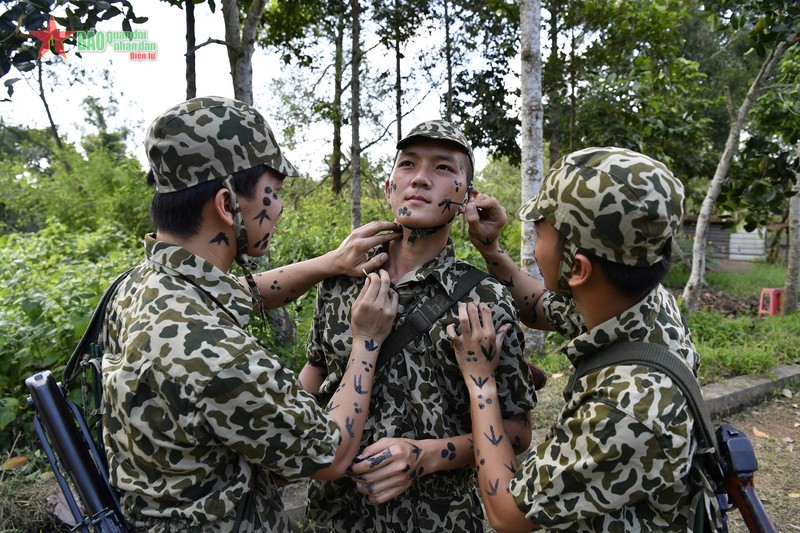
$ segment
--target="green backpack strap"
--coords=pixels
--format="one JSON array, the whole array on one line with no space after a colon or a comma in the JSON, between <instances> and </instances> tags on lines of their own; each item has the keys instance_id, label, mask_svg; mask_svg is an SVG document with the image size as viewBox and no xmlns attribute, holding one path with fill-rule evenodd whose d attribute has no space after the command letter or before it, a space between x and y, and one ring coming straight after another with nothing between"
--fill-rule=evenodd
<instances>
[{"instance_id":1,"label":"green backpack strap","mask_svg":"<svg viewBox=\"0 0 800 533\"><path fill-rule=\"evenodd\" d=\"M376 371L382 367L386 362L398 354L411 341L430 330L434 322L446 312L453 305L464 297L479 283L490 276L485 272L473 267L462 275L458 280L451 295L447 295L441 287L435 295L411 313L401 327L393 329L382 345L376 364Z\"/></svg>"}]
</instances>

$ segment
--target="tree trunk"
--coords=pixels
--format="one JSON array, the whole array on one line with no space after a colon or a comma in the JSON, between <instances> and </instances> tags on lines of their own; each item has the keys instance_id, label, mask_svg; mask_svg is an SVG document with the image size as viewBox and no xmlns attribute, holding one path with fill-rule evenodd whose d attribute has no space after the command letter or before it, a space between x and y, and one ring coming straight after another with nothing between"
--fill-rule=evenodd
<instances>
[{"instance_id":1,"label":"tree trunk","mask_svg":"<svg viewBox=\"0 0 800 533\"><path fill-rule=\"evenodd\" d=\"M798 290L800 286L800 169L796 174L795 195L790 199L789 220L789 244L786 281L784 287L781 311L781 314L785 315L796 312L798 308ZM796 148L796 154L799 161L800 159L800 142Z\"/></svg>"},{"instance_id":2,"label":"tree trunk","mask_svg":"<svg viewBox=\"0 0 800 533\"><path fill-rule=\"evenodd\" d=\"M560 13L560 3L556 0L551 0L550 17L550 26L549 30L551 49L548 59L551 68L549 70L550 74L548 96L550 137L549 148L549 155L550 165L556 162L560 156L561 120L561 102L559 92L561 85L559 80L562 76L563 66L558 48L559 30L557 20Z\"/></svg>"},{"instance_id":3,"label":"tree trunk","mask_svg":"<svg viewBox=\"0 0 800 533\"><path fill-rule=\"evenodd\" d=\"M64 147L57 127L52 116L48 102L46 98L43 86L43 74L42 61L37 61L38 73L39 97L43 104L48 120L50 130L56 144L58 152L58 158L62 163L68 174L72 174L73 170L70 164L66 159L63 151Z\"/></svg>"},{"instance_id":4,"label":"tree trunk","mask_svg":"<svg viewBox=\"0 0 800 533\"><path fill-rule=\"evenodd\" d=\"M402 84L401 61L401 38L399 29L396 29L394 42L395 62L395 96L396 134L396 138L398 142L402 137ZM395 13L399 12L399 0L395 0ZM396 22L394 27L398 28Z\"/></svg>"},{"instance_id":5,"label":"tree trunk","mask_svg":"<svg viewBox=\"0 0 800 533\"><path fill-rule=\"evenodd\" d=\"M543 178L543 140L542 125L543 115L541 82L542 78L542 65L540 48L541 7L540 0L520 0L521 48L521 147L522 154L521 167L521 187L523 203L532 198L541 187ZM542 280L533 252L535 237L535 228L533 222L522 222L521 239L521 269L537 279ZM544 353L544 332L528 329L525 332L527 352L540 355Z\"/></svg>"},{"instance_id":6,"label":"tree trunk","mask_svg":"<svg viewBox=\"0 0 800 533\"><path fill-rule=\"evenodd\" d=\"M225 26L225 34L234 92L234 98L253 106L252 67L252 59L260 18L268 0L254 0L247 11L243 26L240 19L240 13L242 9L241 0L222 0L222 10ZM267 318L276 340L293 339L296 333L296 325L284 306L267 312Z\"/></svg>"},{"instance_id":7,"label":"tree trunk","mask_svg":"<svg viewBox=\"0 0 800 533\"><path fill-rule=\"evenodd\" d=\"M360 42L360 0L351 0L352 20L352 44L351 85L351 128L352 132L351 153L351 226L353 230L361 226L361 198L360 161L361 149L359 136L360 118L360 68L362 52Z\"/></svg>"},{"instance_id":8,"label":"tree trunk","mask_svg":"<svg viewBox=\"0 0 800 533\"><path fill-rule=\"evenodd\" d=\"M241 1L225 0L221 3L225 26L225 33L234 92L234 98L250 105L253 105L252 71L252 60L260 17L268 0L254 0L247 10L243 25L240 16L242 6Z\"/></svg>"},{"instance_id":9,"label":"tree trunk","mask_svg":"<svg viewBox=\"0 0 800 533\"><path fill-rule=\"evenodd\" d=\"M195 49L196 45L195 30L195 24L194 5L193 0L185 0L186 27L186 81L187 85L186 94L186 98L189 99L196 97L196 62Z\"/></svg>"},{"instance_id":10,"label":"tree trunk","mask_svg":"<svg viewBox=\"0 0 800 533\"><path fill-rule=\"evenodd\" d=\"M450 34L450 29L451 23L449 11L449 0L444 0L445 45L445 55L447 78L447 86L445 96L445 108L444 119L451 122L453 85L452 75L453 71L452 46Z\"/></svg>"},{"instance_id":11,"label":"tree trunk","mask_svg":"<svg viewBox=\"0 0 800 533\"><path fill-rule=\"evenodd\" d=\"M701 206L697 221L693 247L692 266L689 279L681 295L688 310L694 310L701 290L704 284L704 276L706 261L707 240L710 220L717 199L726 180L731 161L738 149L740 134L749 112L755 101L759 91L765 81L769 78L790 44L782 41L771 52L762 65L758 74L752 83L736 115L731 117L731 125L725 147L706 195Z\"/></svg>"},{"instance_id":12,"label":"tree trunk","mask_svg":"<svg viewBox=\"0 0 800 533\"><path fill-rule=\"evenodd\" d=\"M344 5L342 4L337 15L334 39L335 47L334 70L334 96L332 113L333 117L333 141L331 163L332 191L337 195L341 194L343 178L342 161L342 123L343 114L342 110L344 61L344 55L343 46L345 26L344 21Z\"/></svg>"}]
</instances>

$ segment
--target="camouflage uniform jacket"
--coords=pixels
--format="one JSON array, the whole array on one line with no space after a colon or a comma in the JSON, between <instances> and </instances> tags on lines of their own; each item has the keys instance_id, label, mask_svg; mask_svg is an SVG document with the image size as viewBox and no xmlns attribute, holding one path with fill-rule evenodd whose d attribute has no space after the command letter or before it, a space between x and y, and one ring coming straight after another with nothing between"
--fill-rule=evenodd
<instances>
[{"instance_id":1,"label":"camouflage uniform jacket","mask_svg":"<svg viewBox=\"0 0 800 533\"><path fill-rule=\"evenodd\" d=\"M579 380L546 439L519 468L509 486L518 506L530 520L547 528L583 532L662 531L687 531L694 491L689 480L690 468L698 444L692 435L693 419L683 395L665 375L641 366L624 365L604 368ZM587 333L569 299L549 293L545 301L546 318L560 333L574 337L564 350L574 364L603 347L619 342L647 342L666 346L696 372L699 359L673 296L660 285L632 307Z\"/></svg>"},{"instance_id":2,"label":"camouflage uniform jacket","mask_svg":"<svg viewBox=\"0 0 800 533\"><path fill-rule=\"evenodd\" d=\"M419 337L376 373L370 409L362 441L362 447L386 437L403 437L415 439L439 439L471 433L469 396L454 355L452 344L445 331L446 326L458 321L457 306L453 306L434 324L429 332ZM402 495L381 505L372 504L358 492L349 478L331 482L312 482L309 492L309 518L339 531L356 532L483 531L482 510L476 489L474 468L467 468L423 475ZM363 279L341 277L324 281L318 291L317 305L309 338L308 362L328 371L321 388L322 401L326 401L338 386L346 364L351 342L349 323L350 308L363 284ZM504 416L523 415L534 407L536 399L528 367L523 356L524 339L518 324L518 311L506 288L492 278L487 278L462 300L489 304L496 325L512 323L496 375ZM461 273L472 267L456 258L450 241L439 256L409 272L395 285L400 305L396 327L404 322L405 317L433 295L439 285L451 292ZM452 451L445 448L442 452L443 459Z\"/></svg>"},{"instance_id":3,"label":"camouflage uniform jacket","mask_svg":"<svg viewBox=\"0 0 800 533\"><path fill-rule=\"evenodd\" d=\"M182 248L146 237L146 260L137 266L119 289L107 316L106 351L103 364L104 396L104 436L112 484L120 491L123 510L136 526L151 531L234 531L235 514L243 514L239 531L288 531L290 526L283 515L279 492L270 473L289 479L304 478L331 463L340 441L338 425L316 405L315 399L300 388L297 379L260 342L245 330L252 312L251 299L238 280Z\"/></svg>"}]
</instances>

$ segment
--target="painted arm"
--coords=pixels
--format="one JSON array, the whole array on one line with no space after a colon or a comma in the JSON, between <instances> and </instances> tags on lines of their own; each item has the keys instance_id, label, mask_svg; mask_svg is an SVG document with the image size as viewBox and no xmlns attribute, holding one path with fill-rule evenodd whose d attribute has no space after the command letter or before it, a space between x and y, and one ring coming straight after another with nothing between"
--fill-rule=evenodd
<instances>
[{"instance_id":1,"label":"painted arm","mask_svg":"<svg viewBox=\"0 0 800 533\"><path fill-rule=\"evenodd\" d=\"M388 258L388 254L384 253L379 254L365 262L366 253L373 248L397 238L401 235L395 232L398 227L392 222L374 221L355 229L336 249L317 257L270 270L256 275L254 277L266 309L275 309L298 298L312 287L324 279L339 275L345 275L353 277L364 277L364 271L371 272L381 266ZM240 282L246 287L243 277Z\"/></svg>"},{"instance_id":2,"label":"painted arm","mask_svg":"<svg viewBox=\"0 0 800 533\"><path fill-rule=\"evenodd\" d=\"M383 438L366 447L358 457L348 475L356 482L357 490L368 497L371 502L379 504L395 498L409 489L418 478L435 472L470 467L475 465L472 433L449 438L416 440L404 438ZM525 417L503 420L504 427L514 445L514 453L521 453L530 445L531 437L530 427Z\"/></svg>"},{"instance_id":3,"label":"painted arm","mask_svg":"<svg viewBox=\"0 0 800 533\"><path fill-rule=\"evenodd\" d=\"M341 429L342 439L333 462L330 466L316 472L312 477L316 479L337 479L343 476L358 452L365 422L368 414L374 375L374 366L382 343L390 332L397 311L398 299L396 294L390 286L390 279L387 271L381 270L379 274L370 274L352 308L351 321L353 345L341 383L328 404L327 410L331 417L335 419Z\"/></svg>"},{"instance_id":4,"label":"painted arm","mask_svg":"<svg viewBox=\"0 0 800 533\"><path fill-rule=\"evenodd\" d=\"M542 302L544 291L544 285L520 269L514 261L505 251L499 241L500 232L508 221L506 211L495 198L484 194L476 194L466 206L465 216L469 226L469 233L471 242L483 257L488 271L508 289L520 309L520 319L528 327L543 330L552 329L544 317Z\"/></svg>"},{"instance_id":5,"label":"painted arm","mask_svg":"<svg viewBox=\"0 0 800 533\"><path fill-rule=\"evenodd\" d=\"M489 307L482 303L478 305L459 303L459 322L461 334L457 334L454 325L448 326L448 332L453 342L457 359L469 391L473 432L474 455L477 467L479 489L490 524L499 533L510 531L529 531L538 527L530 521L518 507L509 490L509 484L519 465L508 434L505 429L499 405L500 401L494 376L494 372L499 361L499 351L509 326L504 324L496 334Z\"/></svg>"}]
</instances>

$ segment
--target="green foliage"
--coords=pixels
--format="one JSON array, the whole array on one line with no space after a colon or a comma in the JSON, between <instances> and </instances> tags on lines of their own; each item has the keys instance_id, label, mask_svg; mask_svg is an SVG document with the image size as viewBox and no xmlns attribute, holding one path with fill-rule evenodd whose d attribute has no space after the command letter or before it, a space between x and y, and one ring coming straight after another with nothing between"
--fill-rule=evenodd
<instances>
[{"instance_id":1,"label":"green foliage","mask_svg":"<svg viewBox=\"0 0 800 533\"><path fill-rule=\"evenodd\" d=\"M785 317L779 316L764 318L743 317L731 318L709 311L697 311L690 314L688 318L689 326L702 362L700 376L701 382L708 383L734 376L768 373L775 365L793 362L797 356L798 333L800 335L800 315L796 314Z\"/></svg>"},{"instance_id":2,"label":"green foliage","mask_svg":"<svg viewBox=\"0 0 800 533\"><path fill-rule=\"evenodd\" d=\"M149 230L149 202L153 191L147 187L144 174L138 161L120 152L118 135L106 132L98 136L90 136L85 139L86 153L82 155L72 144L58 150L42 131L7 128L0 145L7 159L0 166L0 185L6 193L0 201L6 230L28 231L39 229L47 219L59 220L67 231L74 232L96 229L107 224L118 224L127 228L132 234L139 235Z\"/></svg>"},{"instance_id":3,"label":"green foliage","mask_svg":"<svg viewBox=\"0 0 800 533\"><path fill-rule=\"evenodd\" d=\"M786 266L781 264L774 264L756 263L756 266L745 271L736 273L717 271L707 272L706 281L714 288L736 297L743 298L759 298L761 288L775 287L779 288L784 286L786 277Z\"/></svg>"},{"instance_id":4,"label":"green foliage","mask_svg":"<svg viewBox=\"0 0 800 533\"><path fill-rule=\"evenodd\" d=\"M90 233L69 233L62 223L50 220L41 231L35 234L13 234L0 236L0 278L5 281L0 287L0 328L4 333L0 341L0 449L7 449L11 432L5 430L9 428L19 429L30 421L30 415L25 409L24 379L39 370L50 369L58 376L87 325L93 310L107 284L119 273L134 263L139 254L139 242L118 226L111 224Z\"/></svg>"}]
</instances>

